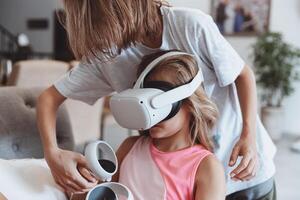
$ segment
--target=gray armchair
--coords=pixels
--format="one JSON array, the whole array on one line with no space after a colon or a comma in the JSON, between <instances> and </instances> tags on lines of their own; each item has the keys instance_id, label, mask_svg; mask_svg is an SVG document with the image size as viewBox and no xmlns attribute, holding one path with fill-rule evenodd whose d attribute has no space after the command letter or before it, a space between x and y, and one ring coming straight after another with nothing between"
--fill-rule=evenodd
<instances>
[{"instance_id":1,"label":"gray armchair","mask_svg":"<svg viewBox=\"0 0 300 200\"><path fill-rule=\"evenodd\" d=\"M80 63L78 61L74 61L67 63L59 61L51 60L28 60L24 61L21 61L14 64L11 75L8 79L8 86L15 86L24 88L41 87L45 89L50 86L58 79L66 73L70 68L78 65ZM102 99L98 100L92 107L82 102L70 99L68 99L63 103L68 112L72 130L74 142L74 150L82 153L85 145L88 142L99 139L100 135L100 130L101 116L103 103Z\"/></svg>"},{"instance_id":2,"label":"gray armchair","mask_svg":"<svg viewBox=\"0 0 300 200\"><path fill-rule=\"evenodd\" d=\"M36 88L29 88L5 87L0 87L0 158L8 159L23 158L43 158L43 151L39 133L36 124L36 101L39 94L41 93L42 89ZM57 141L59 146L64 149L73 150L74 148L74 140L69 117L65 106L60 106L57 116Z\"/></svg>"}]
</instances>

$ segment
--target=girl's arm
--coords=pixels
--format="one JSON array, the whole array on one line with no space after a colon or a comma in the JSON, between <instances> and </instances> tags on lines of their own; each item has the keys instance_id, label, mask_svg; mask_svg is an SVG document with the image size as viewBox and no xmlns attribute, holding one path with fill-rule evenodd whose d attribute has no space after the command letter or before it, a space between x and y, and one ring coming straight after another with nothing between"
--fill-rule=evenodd
<instances>
[{"instance_id":1,"label":"girl's arm","mask_svg":"<svg viewBox=\"0 0 300 200\"><path fill-rule=\"evenodd\" d=\"M224 200L226 191L225 186L225 180L224 171L222 166L215 156L211 155L209 155L202 160L199 166L196 174L195 183L195 200Z\"/></svg>"},{"instance_id":2,"label":"girl's arm","mask_svg":"<svg viewBox=\"0 0 300 200\"><path fill-rule=\"evenodd\" d=\"M116 174L112 177L112 181L114 182L118 182L119 180L119 171L122 163L124 159L131 149L135 143L141 136L131 136L133 137L129 137L124 141L123 142L118 149L116 153L117 158L118 162L118 169Z\"/></svg>"},{"instance_id":3,"label":"girl's arm","mask_svg":"<svg viewBox=\"0 0 300 200\"><path fill-rule=\"evenodd\" d=\"M242 113L243 123L243 127L240 139L237 143L234 148L231 156L229 165L232 166L236 163L238 156L243 156L243 157L239 165L232 171L230 175L235 179L243 180L243 181L251 179L255 175L258 163L258 159L256 145L256 121L257 109L256 86L255 77L253 72L250 67L246 65L238 77L235 82L237 87L237 91L239 98L240 105Z\"/></svg>"}]
</instances>

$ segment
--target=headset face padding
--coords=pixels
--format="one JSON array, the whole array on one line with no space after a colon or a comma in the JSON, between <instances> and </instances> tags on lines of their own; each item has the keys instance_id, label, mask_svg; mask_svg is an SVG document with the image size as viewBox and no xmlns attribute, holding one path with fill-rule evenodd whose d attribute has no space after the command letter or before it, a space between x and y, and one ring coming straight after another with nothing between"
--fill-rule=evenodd
<instances>
[{"instance_id":1,"label":"headset face padding","mask_svg":"<svg viewBox=\"0 0 300 200\"><path fill-rule=\"evenodd\" d=\"M145 81L143 84L143 88L154 88L159 89L165 92L170 90L176 87L177 86L173 86L171 83L164 81ZM182 103L182 100L175 102L172 104L172 108L170 113L169 114L163 121L170 119L176 115L179 111L181 107Z\"/></svg>"}]
</instances>

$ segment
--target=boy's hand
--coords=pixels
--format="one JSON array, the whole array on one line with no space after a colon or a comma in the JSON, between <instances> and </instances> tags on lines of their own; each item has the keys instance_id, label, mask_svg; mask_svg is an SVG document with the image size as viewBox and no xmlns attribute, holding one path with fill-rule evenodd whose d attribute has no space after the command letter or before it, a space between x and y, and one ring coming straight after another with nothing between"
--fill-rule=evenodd
<instances>
[{"instance_id":1,"label":"boy's hand","mask_svg":"<svg viewBox=\"0 0 300 200\"><path fill-rule=\"evenodd\" d=\"M242 133L240 138L233 149L230 160L229 165L231 167L235 165L238 158L238 156L242 156L242 159L238 166L230 173L230 175L232 179L237 181L238 180L245 181L249 180L255 176L256 174L258 164L258 158L255 139L254 134L250 133Z\"/></svg>"},{"instance_id":2,"label":"boy's hand","mask_svg":"<svg viewBox=\"0 0 300 200\"><path fill-rule=\"evenodd\" d=\"M62 187L67 193L74 192L81 192L85 191L90 188L94 187L97 183L96 179L94 179L87 173L87 164L84 156L78 153L57 148L45 152L45 158L47 162L56 183ZM81 166L82 168L83 175L78 171L77 166Z\"/></svg>"},{"instance_id":3,"label":"boy's hand","mask_svg":"<svg viewBox=\"0 0 300 200\"><path fill-rule=\"evenodd\" d=\"M242 113L243 121L243 128L240 139L235 146L232 152L229 164L229 166L233 166L236 164L238 156L242 156L242 159L238 166L232 171L230 175L233 180L240 180L242 181L249 180L255 176L257 170L258 162L258 158L256 146L256 111L257 105L256 94L256 87L255 76L251 68L246 64L243 69L235 81L241 109Z\"/></svg>"},{"instance_id":4,"label":"boy's hand","mask_svg":"<svg viewBox=\"0 0 300 200\"><path fill-rule=\"evenodd\" d=\"M98 182L98 181L93 173L84 166L83 166L79 164L77 167L78 170L82 176L90 182Z\"/></svg>"}]
</instances>

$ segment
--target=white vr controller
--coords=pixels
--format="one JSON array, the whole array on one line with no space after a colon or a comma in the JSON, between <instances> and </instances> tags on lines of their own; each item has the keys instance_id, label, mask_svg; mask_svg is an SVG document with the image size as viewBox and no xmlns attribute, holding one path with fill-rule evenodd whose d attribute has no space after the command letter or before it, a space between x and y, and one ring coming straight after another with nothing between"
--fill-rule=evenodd
<instances>
[{"instance_id":1,"label":"white vr controller","mask_svg":"<svg viewBox=\"0 0 300 200\"><path fill-rule=\"evenodd\" d=\"M112 177L117 171L118 167L118 163L116 155L111 146L107 143L103 141L96 141L88 144L85 149L85 156L87 160L90 169L97 178L103 181L107 181L109 182L102 183L96 186L88 192L87 197L86 195L86 200L103 200L107 199L112 200L116 200L121 199L118 197L124 197L128 200L134 200L133 196L130 190L126 186L119 183L114 182L110 182Z\"/></svg>"},{"instance_id":2,"label":"white vr controller","mask_svg":"<svg viewBox=\"0 0 300 200\"><path fill-rule=\"evenodd\" d=\"M181 55L187 55L195 57L191 54L180 52L169 52L157 58L150 63L142 73L137 80L133 88L123 91L112 96L110 100L110 107L113 115L116 120L122 127L130 129L139 130L146 130L152 127L165 119L169 116L172 111L173 104L186 98L192 95L200 85L203 80L203 76L200 68L198 66L198 71L196 75L191 82L166 91L156 88L143 88L144 79L149 72L160 62L164 59L172 56Z\"/></svg>"}]
</instances>

